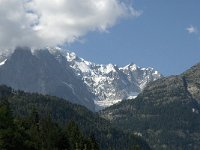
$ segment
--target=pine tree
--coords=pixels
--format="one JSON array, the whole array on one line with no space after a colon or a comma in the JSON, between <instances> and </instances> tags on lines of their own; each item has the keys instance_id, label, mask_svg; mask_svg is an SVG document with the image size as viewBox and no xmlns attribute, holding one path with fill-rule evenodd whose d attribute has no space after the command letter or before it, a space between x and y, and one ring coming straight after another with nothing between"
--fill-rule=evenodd
<instances>
[{"instance_id":1,"label":"pine tree","mask_svg":"<svg viewBox=\"0 0 200 150\"><path fill-rule=\"evenodd\" d=\"M39 126L40 121L39 123L40 120L38 112L37 113L36 109L33 109L30 117L28 120L29 127L28 131L27 131L29 135L31 138L31 143L30 143L35 149L40 150L42 146L42 144L40 132L40 124Z\"/></svg>"},{"instance_id":2,"label":"pine tree","mask_svg":"<svg viewBox=\"0 0 200 150\"><path fill-rule=\"evenodd\" d=\"M10 109L9 103L8 103L7 99L1 99L0 108L0 149L10 150L14 150L18 149L23 150L28 150L28 148L26 144L24 142L25 133L24 131L19 129L17 125L14 123L14 119L12 115L12 113Z\"/></svg>"},{"instance_id":3,"label":"pine tree","mask_svg":"<svg viewBox=\"0 0 200 150\"><path fill-rule=\"evenodd\" d=\"M73 149L78 150L82 148L83 147L84 139L84 138L79 128L75 122L74 121L70 121L67 126L65 130L65 131L67 134L68 135L72 150Z\"/></svg>"},{"instance_id":4,"label":"pine tree","mask_svg":"<svg viewBox=\"0 0 200 150\"><path fill-rule=\"evenodd\" d=\"M0 149L5 149L10 150L14 149L14 135L15 137L14 133L15 129L14 131L14 126L13 117L9 107L9 104L6 99L2 100L1 99L0 110Z\"/></svg>"},{"instance_id":5,"label":"pine tree","mask_svg":"<svg viewBox=\"0 0 200 150\"><path fill-rule=\"evenodd\" d=\"M99 150L100 149L98 144L96 140L94 135L92 135L94 134L90 135L89 140L91 146L91 150Z\"/></svg>"}]
</instances>

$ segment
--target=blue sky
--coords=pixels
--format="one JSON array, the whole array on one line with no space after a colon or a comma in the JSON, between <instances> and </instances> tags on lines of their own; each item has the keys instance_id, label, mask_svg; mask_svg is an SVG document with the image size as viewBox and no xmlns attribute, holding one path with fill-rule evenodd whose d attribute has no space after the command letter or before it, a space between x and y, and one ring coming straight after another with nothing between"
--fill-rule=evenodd
<instances>
[{"instance_id":1,"label":"blue sky","mask_svg":"<svg viewBox=\"0 0 200 150\"><path fill-rule=\"evenodd\" d=\"M0 0L0 54L8 49L11 50L18 46L27 46L36 49L41 49L47 47L52 47L65 44L66 48L77 53L81 57L92 62L104 64L113 63L121 67L130 63L134 63L142 67L152 67L159 71L165 75L170 75L179 74L200 61L200 0L84 0L50 0L22 0Z\"/></svg>"},{"instance_id":2,"label":"blue sky","mask_svg":"<svg viewBox=\"0 0 200 150\"><path fill-rule=\"evenodd\" d=\"M170 75L179 74L200 61L200 0L134 0L133 5L135 9L142 11L142 15L133 19L122 19L114 26L108 29L107 32L90 32L79 41L66 45L68 49L73 51L85 59L96 63L100 63L104 64L109 63L113 63L122 66L126 65L132 62L142 67L150 66L156 69L165 75ZM191 28L190 32L186 29Z\"/></svg>"}]
</instances>

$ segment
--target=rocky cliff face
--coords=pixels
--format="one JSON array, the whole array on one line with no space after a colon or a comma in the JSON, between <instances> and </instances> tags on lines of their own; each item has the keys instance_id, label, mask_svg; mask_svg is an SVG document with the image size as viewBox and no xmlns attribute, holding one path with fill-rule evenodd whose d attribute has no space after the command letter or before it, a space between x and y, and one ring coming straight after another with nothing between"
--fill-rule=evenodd
<instances>
[{"instance_id":1,"label":"rocky cliff face","mask_svg":"<svg viewBox=\"0 0 200 150\"><path fill-rule=\"evenodd\" d=\"M48 48L45 50L35 50L32 52L26 48L17 48L14 53L9 55L8 53L0 54L1 61L0 64L0 83L6 84L14 88L24 90L30 92L40 92L40 93L53 95L65 98L88 107L88 108L93 109L95 103L96 111L112 105L125 99L135 98L149 82L159 79L162 75L157 71L152 68L140 68L134 64L130 64L124 67L120 68L116 65L111 64L103 65L90 62L78 57L75 53L59 48Z\"/></svg>"},{"instance_id":2,"label":"rocky cliff face","mask_svg":"<svg viewBox=\"0 0 200 150\"><path fill-rule=\"evenodd\" d=\"M76 54L72 52L68 52L65 54L68 62L78 76L83 79L83 80L91 91L96 97L95 99L96 109L101 109L112 105L124 99L126 99L135 98L143 89L149 82L154 81L162 77L162 75L157 71L152 68L141 68L137 66L135 65L137 64L130 64L124 67L120 68L116 65L110 64L105 65L92 63L76 56Z\"/></svg>"},{"instance_id":3,"label":"rocky cliff face","mask_svg":"<svg viewBox=\"0 0 200 150\"><path fill-rule=\"evenodd\" d=\"M80 104L85 106L90 109L94 111L94 95L89 91L87 87L83 82L83 81L76 76L73 71L64 57L60 57L59 61L47 50L43 50L37 51L33 54L30 49L26 48L17 48L13 54L9 57L7 59L4 64L0 66L0 84L5 84L14 88L14 89L18 89L23 90L29 92L36 92L44 94L47 94L64 98L72 102Z\"/></svg>"}]
</instances>

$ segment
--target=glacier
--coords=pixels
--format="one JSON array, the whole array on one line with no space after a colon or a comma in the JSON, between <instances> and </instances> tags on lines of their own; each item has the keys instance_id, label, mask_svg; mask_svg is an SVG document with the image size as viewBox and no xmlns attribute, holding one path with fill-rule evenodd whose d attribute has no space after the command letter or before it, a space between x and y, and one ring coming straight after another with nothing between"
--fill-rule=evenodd
<instances>
[{"instance_id":1,"label":"glacier","mask_svg":"<svg viewBox=\"0 0 200 150\"><path fill-rule=\"evenodd\" d=\"M120 67L112 63L108 64L97 64L84 59L77 56L75 53L65 49L66 48L54 47L47 47L46 49L53 55L58 62L62 62L64 57L67 63L66 67L66 71L68 70L70 65L70 71L73 71L76 76L83 81L83 82L89 90L94 96L93 100L95 105L95 110L98 111L105 108L120 102L126 99L134 99L146 86L149 82L154 81L162 77L162 75L156 70L150 67L144 68L145 67L140 67L133 63L131 63L123 67ZM0 67L4 65L7 59L11 54L9 50L5 51L1 51L5 53L0 53ZM71 90L75 94L73 87L74 86L63 81L64 84L68 86ZM33 55L37 55L38 50L31 49ZM87 97L86 99L92 99ZM59 63L62 64L64 63Z\"/></svg>"},{"instance_id":2,"label":"glacier","mask_svg":"<svg viewBox=\"0 0 200 150\"><path fill-rule=\"evenodd\" d=\"M154 81L162 77L162 75L156 70L150 67L142 68L133 63L131 63L123 67L119 67L114 64L96 64L92 62L85 60L82 58L78 57L75 53L68 50L64 50L59 48L55 51L56 47L48 50L53 53L58 55L57 51L60 51L61 53L66 59L77 76L82 79L87 86L90 90L95 96L94 102L96 106L96 111L98 111L105 108L127 99L134 99L146 86L149 82Z\"/></svg>"}]
</instances>

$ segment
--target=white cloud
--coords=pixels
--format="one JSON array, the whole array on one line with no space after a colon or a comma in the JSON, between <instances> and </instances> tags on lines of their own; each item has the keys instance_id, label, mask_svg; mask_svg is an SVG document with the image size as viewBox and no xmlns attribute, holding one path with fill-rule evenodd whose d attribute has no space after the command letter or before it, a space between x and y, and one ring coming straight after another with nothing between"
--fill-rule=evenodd
<instances>
[{"instance_id":1,"label":"white cloud","mask_svg":"<svg viewBox=\"0 0 200 150\"><path fill-rule=\"evenodd\" d=\"M198 29L195 27L191 25L192 26L190 26L187 28L185 29L189 32L187 33L193 34L197 34L198 33Z\"/></svg>"},{"instance_id":2,"label":"white cloud","mask_svg":"<svg viewBox=\"0 0 200 150\"><path fill-rule=\"evenodd\" d=\"M131 16L132 17L136 17L141 14L130 5L122 1L118 0L0 0L0 49L13 48L17 46L27 46L41 48L39 47L53 46L67 42L68 43L73 42L86 34L91 31L105 31L109 28L116 24L120 19Z\"/></svg>"}]
</instances>

